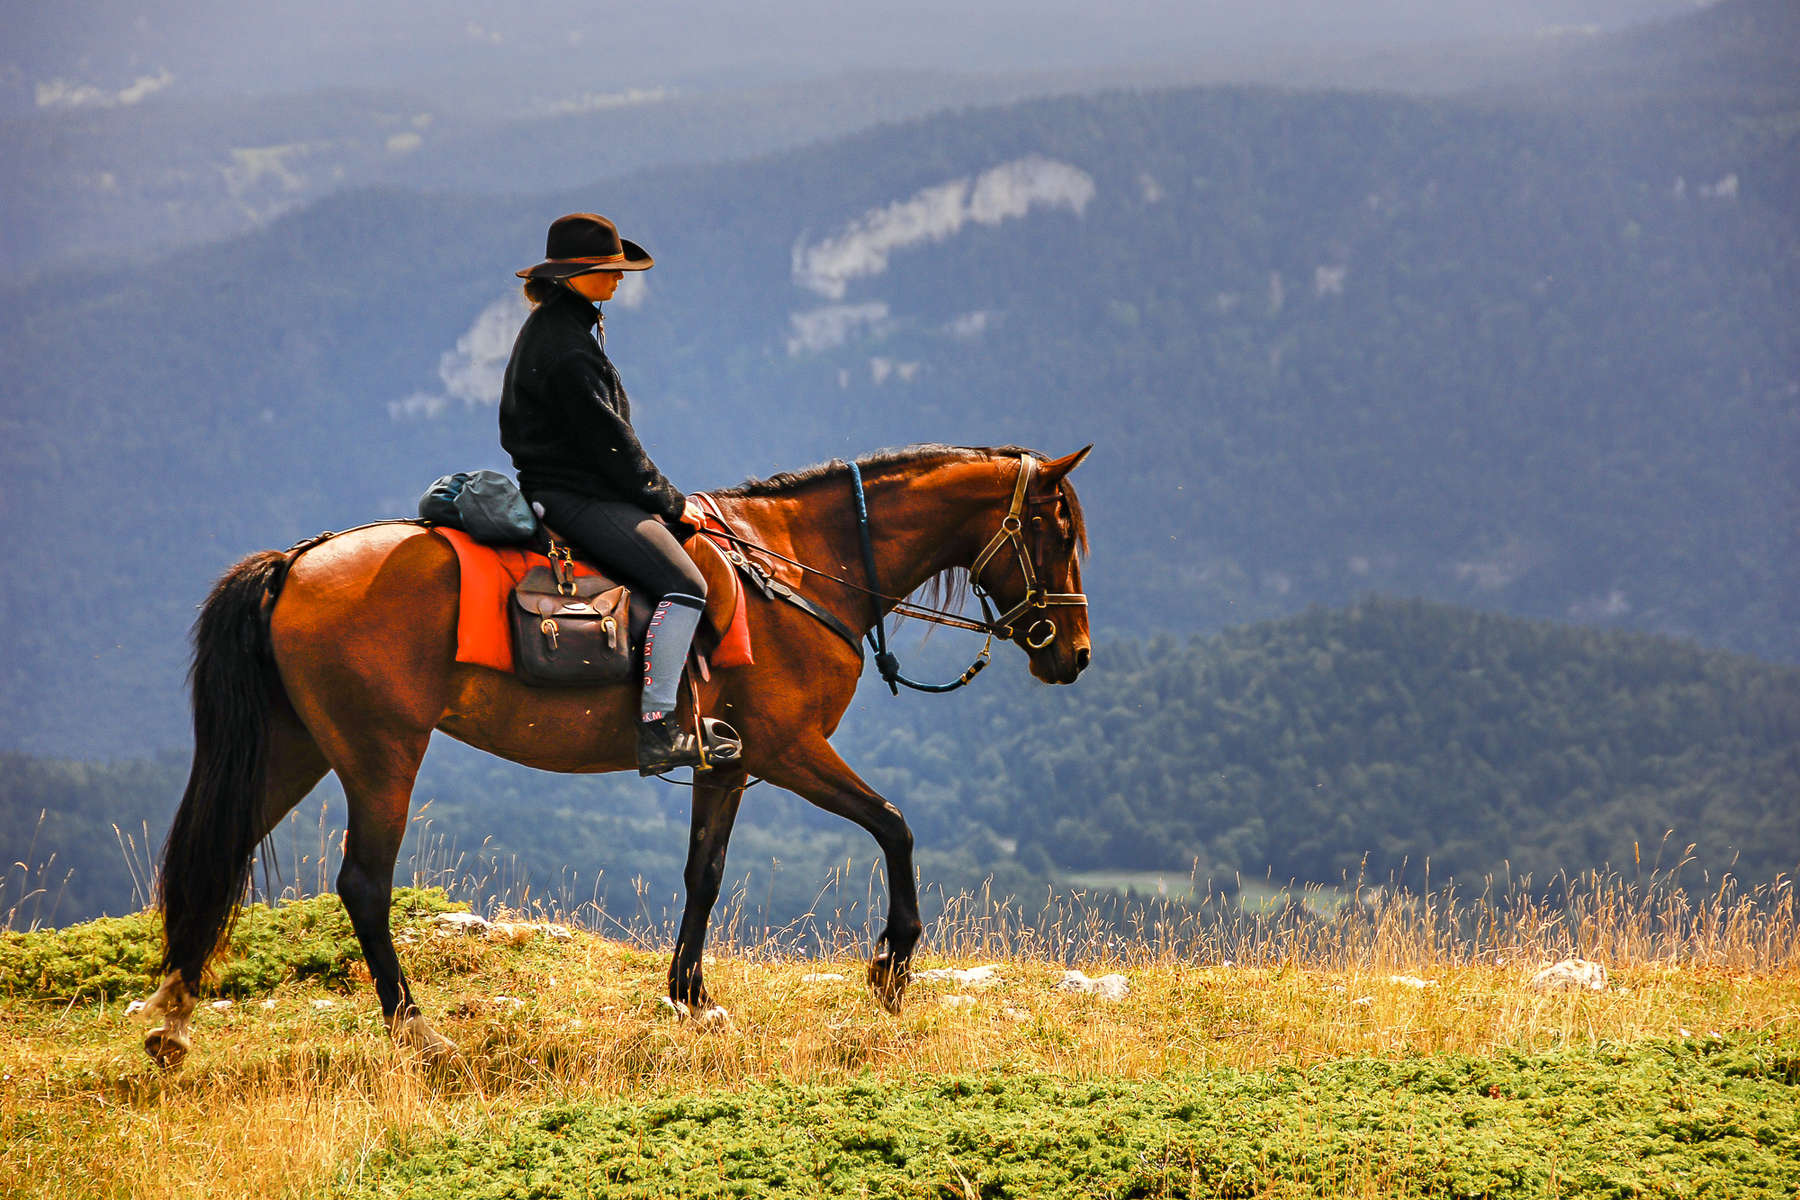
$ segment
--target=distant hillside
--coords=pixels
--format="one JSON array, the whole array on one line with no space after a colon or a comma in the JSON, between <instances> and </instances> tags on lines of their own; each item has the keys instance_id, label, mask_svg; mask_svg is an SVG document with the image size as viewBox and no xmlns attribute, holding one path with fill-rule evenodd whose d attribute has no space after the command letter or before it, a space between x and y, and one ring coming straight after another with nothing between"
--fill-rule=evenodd
<instances>
[{"instance_id":1,"label":"distant hillside","mask_svg":"<svg viewBox=\"0 0 1800 1200\"><path fill-rule=\"evenodd\" d=\"M0 582L0 744L36 753L112 756L181 745L182 632L215 573L244 552L410 510L424 483L445 470L502 464L492 415L499 369L520 315L511 272L537 255L548 216L579 207L611 211L660 261L609 309L609 347L626 375L646 439L676 482L695 489L825 457L918 440L1099 447L1077 479L1094 524L1093 615L1102 637L1211 630L1384 590L1526 614L1666 631L1778 660L1800 659L1796 389L1800 387L1800 232L1761 164L1800 158L1800 122L1739 121L1729 108L1586 114L1365 96L1203 89L1050 100L948 114L736 166L670 169L553 195L488 199L356 190L291 215L262 233L137 270L125 266L0 295L6 576ZM46 599L72 587L109 596L105 620Z\"/></svg>"},{"instance_id":2,"label":"distant hillside","mask_svg":"<svg viewBox=\"0 0 1800 1200\"><path fill-rule=\"evenodd\" d=\"M1654 637L1579 629L1415 602L1368 599L1347 610L1320 610L1199 640L1105 643L1076 687L1053 689L1031 682L1010 650L973 687L948 697L895 699L866 688L836 741L846 758L907 813L917 835L919 873L932 887L975 888L991 876L998 892L1034 897L1075 873L1161 871L1233 888L1236 875L1331 882L1357 877L1474 882L1489 874L1546 885L1558 870L1673 868L1695 842L1689 875L1767 881L1800 867L1800 672ZM682 790L622 776L560 777L524 770L440 740L426 760L400 878L443 883L443 870L484 881L483 893L602 899L614 915L677 912L688 816ZM133 907L133 882L111 826L160 842L185 774L175 762L84 765L0 755L0 829L15 831L4 855L39 866L55 853L52 892L72 867L57 921ZM784 923L807 911L837 871L825 913L865 900L874 845L857 829L766 786L750 791L731 851L728 887L757 918ZM323 818L318 798L303 805L279 856L282 880L329 884L341 800ZM18 872L0 890L0 916L23 891ZM34 847L25 845L43 808L50 809Z\"/></svg>"},{"instance_id":3,"label":"distant hillside","mask_svg":"<svg viewBox=\"0 0 1800 1200\"><path fill-rule=\"evenodd\" d=\"M1763 108L1788 106L1800 81L1794 73L1796 50L1800 45L1800 6L1789 0L1719 0L1687 15L1633 29L1599 41L1574 59L1589 97L1647 99L1666 93L1669 79L1680 80L1689 102L1726 103Z\"/></svg>"},{"instance_id":4,"label":"distant hillside","mask_svg":"<svg viewBox=\"0 0 1800 1200\"><path fill-rule=\"evenodd\" d=\"M0 154L10 166L0 179L0 204L9 215L0 232L0 263L11 276L68 269L70 261L104 267L147 262L174 249L243 235L338 192L380 184L435 191L507 194L567 187L667 164L737 160L931 112L1051 90L1043 81L915 71L870 73L784 85L688 95L671 88L602 89L554 101L513 96L509 107L484 112L413 93L345 89L221 102L157 98L138 106L47 111L0 121Z\"/></svg>"},{"instance_id":5,"label":"distant hillside","mask_svg":"<svg viewBox=\"0 0 1800 1200\"><path fill-rule=\"evenodd\" d=\"M144 15L116 69L137 84L117 92L71 79L107 77L101 43L120 32L51 19L24 27L0 67L0 191L0 269L11 278L93 262L105 268L243 234L332 194L383 183L428 191L511 195L575 186L672 163L736 161L931 113L1034 96L1220 83L1438 94L1497 91L1512 100L1601 103L1678 90L1687 102L1793 90L1793 8L1779 0L1729 0L1697 12L1680 0L1528 0L1481 14L1418 3L1350 13L1324 3L1271 37L1268 21L1216 6L1204 15L1113 12L1102 22L1109 37L1086 39L1040 5L1011 16L984 10L974 21L1006 28L1000 53L937 44L929 57L911 55L876 29L896 18L844 10L806 23L808 35L831 39L839 23L882 51L868 58L835 44L825 53L796 55L788 44L762 68L744 61L745 40L732 34L727 69L691 67L712 33L685 15L680 33L602 81L575 46L473 44L453 20L450 44L432 41L431 23L411 21L369 71L306 68L291 45L278 70L261 55L247 84L217 39L230 40L229 23L211 20L184 36ZM757 32L766 44L782 14L768 13ZM232 95L229 77L255 94Z\"/></svg>"}]
</instances>

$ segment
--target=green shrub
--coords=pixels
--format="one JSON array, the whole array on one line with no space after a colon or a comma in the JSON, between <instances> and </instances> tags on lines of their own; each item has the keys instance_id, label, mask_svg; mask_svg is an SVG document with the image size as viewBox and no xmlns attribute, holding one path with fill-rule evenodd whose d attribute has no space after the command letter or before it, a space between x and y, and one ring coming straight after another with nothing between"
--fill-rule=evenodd
<instances>
[{"instance_id":1,"label":"green shrub","mask_svg":"<svg viewBox=\"0 0 1800 1200\"><path fill-rule=\"evenodd\" d=\"M134 996L154 987L163 944L160 914L148 910L127 916L102 918L60 929L0 935L0 996L69 1002ZM227 951L214 961L214 993L236 997L266 994L289 980L315 980L327 986L346 986L351 965L363 958L345 909L334 894L271 906L259 903L244 908L233 930ZM440 888L395 890L392 909L397 928L437 913L467 908L448 899Z\"/></svg>"}]
</instances>

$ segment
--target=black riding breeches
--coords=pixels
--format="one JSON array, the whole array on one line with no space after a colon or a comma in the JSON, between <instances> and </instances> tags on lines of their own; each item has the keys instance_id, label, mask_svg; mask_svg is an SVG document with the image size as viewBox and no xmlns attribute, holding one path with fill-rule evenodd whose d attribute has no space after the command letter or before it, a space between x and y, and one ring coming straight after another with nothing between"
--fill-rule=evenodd
<instances>
[{"instance_id":1,"label":"black riding breeches","mask_svg":"<svg viewBox=\"0 0 1800 1200\"><path fill-rule=\"evenodd\" d=\"M603 500L563 491L541 490L530 497L543 508L543 521L583 553L624 582L654 599L673 593L705 599L706 585L702 574L662 519L628 502Z\"/></svg>"}]
</instances>

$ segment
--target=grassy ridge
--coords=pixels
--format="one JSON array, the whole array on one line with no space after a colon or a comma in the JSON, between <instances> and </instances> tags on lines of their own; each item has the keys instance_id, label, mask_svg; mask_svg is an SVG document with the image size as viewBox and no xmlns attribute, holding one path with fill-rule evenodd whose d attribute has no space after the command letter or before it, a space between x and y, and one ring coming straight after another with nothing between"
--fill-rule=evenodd
<instances>
[{"instance_id":1,"label":"grassy ridge","mask_svg":"<svg viewBox=\"0 0 1800 1200\"><path fill-rule=\"evenodd\" d=\"M1373 915L1318 914L1302 906L1222 931L1218 939L1085 936L1072 919L1054 944L971 901L931 927L921 967L995 965L990 987L920 978L898 1018L877 1010L861 981L864 951L848 935L822 958L721 937L706 976L736 1026L698 1030L663 1011L668 949L577 932L564 941L516 925L486 938L450 931L420 914L444 897L404 897L395 912L402 956L424 1011L461 1049L451 1065L427 1070L391 1045L334 897L246 913L236 957L219 964L219 985L234 994L196 1011L193 1054L178 1072L153 1068L107 963L149 961L154 921L114 922L0 938L0 1197L206 1197L633 1195L1774 1195L1800 1155L1800 930L1788 885L1734 900L1598 881L1565 909L1507 908L1470 931L1443 897L1392 897ZM1606 991L1544 994L1526 986L1539 960L1568 953L1571 938L1612 972ZM1053 989L1068 956L1090 974L1123 971L1131 992L1116 1004Z\"/></svg>"},{"instance_id":2,"label":"grassy ridge","mask_svg":"<svg viewBox=\"0 0 1800 1200\"><path fill-rule=\"evenodd\" d=\"M1363 1059L1250 1072L1220 1071L1153 1081L1080 1081L1032 1076L923 1078L829 1086L757 1085L726 1094L557 1106L507 1128L459 1135L371 1160L352 1194L366 1197L713 1196L1254 1196L1352 1193L1388 1196L1790 1196L1800 1176L1800 1040L1746 1037L1589 1048L1540 1055L1452 1056L1397 1062Z\"/></svg>"}]
</instances>

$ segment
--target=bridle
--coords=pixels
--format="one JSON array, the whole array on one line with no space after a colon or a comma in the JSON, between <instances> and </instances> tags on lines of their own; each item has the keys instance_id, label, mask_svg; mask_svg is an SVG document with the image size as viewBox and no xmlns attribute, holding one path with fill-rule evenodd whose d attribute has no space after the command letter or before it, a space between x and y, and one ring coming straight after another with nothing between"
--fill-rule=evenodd
<instances>
[{"instance_id":1,"label":"bridle","mask_svg":"<svg viewBox=\"0 0 1800 1200\"><path fill-rule=\"evenodd\" d=\"M848 465L854 485L862 553L871 594L894 600L893 612L938 624L972 629L987 635L982 648L970 666L954 681L940 685L920 684L901 675L897 657L888 650L884 618L878 610L873 628L866 636L875 652L878 673L896 696L900 685L924 692L942 693L964 686L990 662L992 637L1012 640L1016 622L1024 615L1054 606L1087 604L1082 593L1051 593L1041 587L1023 532L1023 517L1031 482L1037 471L1036 459L1028 453L1020 453L1020 466L1007 515L969 568L971 587L982 607L985 621L978 624L961 617L880 593L864 489L859 466L853 461ZM1012 544L1027 594L1007 612L995 617L989 592L981 581L981 574L1003 547ZM1057 627L1047 616L1041 616L1026 629L1023 640L1031 650L1044 649L1054 641ZM1041 626L1045 632L1033 637Z\"/></svg>"},{"instance_id":2,"label":"bridle","mask_svg":"<svg viewBox=\"0 0 1800 1200\"><path fill-rule=\"evenodd\" d=\"M858 463L849 462L864 566L869 583L865 586L801 562L737 535L724 521L715 504L710 506L725 538L739 546L755 550L879 601L889 601L893 614L987 635L973 663L948 684L924 684L902 676L897 658L888 648L884 617L878 607L872 629L863 635L874 652L878 673L896 696L900 685L927 693L949 692L965 685L990 663L992 638L1013 639L1017 623L1031 613L1041 614L1024 630L1023 643L1035 651L1053 644L1057 627L1043 611L1055 606L1086 606L1085 593L1052 593L1042 586L1023 531L1030 486L1037 474L1038 462L1030 453L1020 453L1020 465L1008 511L969 569L972 590L982 607L984 620L978 622L957 614L916 603L880 590L865 489ZM999 615L981 575L1010 543L1027 590L1020 601ZM834 618L806 601L799 605L861 649L859 638ZM734 552L727 555L741 570L749 565L742 554ZM790 602L804 601L789 589L778 588Z\"/></svg>"},{"instance_id":3,"label":"bridle","mask_svg":"<svg viewBox=\"0 0 1800 1200\"><path fill-rule=\"evenodd\" d=\"M1000 527L976 558L970 570L973 589L983 605L984 613L990 613L987 591L980 582L981 572L1009 541L1015 550L1019 568L1026 586L1025 596L1011 609L997 617L990 616L988 623L993 633L1008 641L1013 637L1013 624L1027 613L1055 606L1086 605L1085 593L1048 593L1038 582L1034 565L1023 535L1023 514L1030 486L1037 469L1035 457L1021 453L1019 470L1009 510ZM1033 622L1024 635L1024 644L1033 649L1042 649L1051 644L1056 634L1055 624L1046 615ZM1040 638L1032 635L1041 626L1047 630Z\"/></svg>"}]
</instances>

